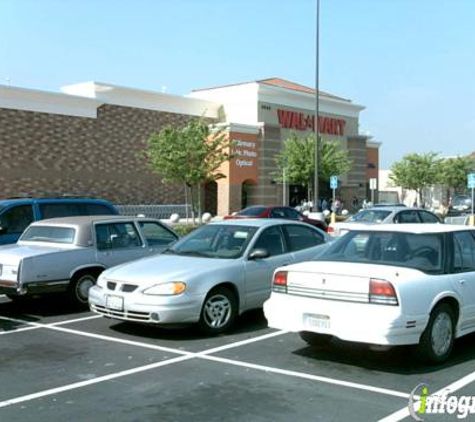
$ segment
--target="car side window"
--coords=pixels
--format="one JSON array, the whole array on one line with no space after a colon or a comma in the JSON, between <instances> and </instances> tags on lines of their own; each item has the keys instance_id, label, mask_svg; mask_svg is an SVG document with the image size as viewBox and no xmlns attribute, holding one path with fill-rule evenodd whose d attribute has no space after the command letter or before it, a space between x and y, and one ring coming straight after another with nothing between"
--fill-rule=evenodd
<instances>
[{"instance_id":1,"label":"car side window","mask_svg":"<svg viewBox=\"0 0 475 422\"><path fill-rule=\"evenodd\" d=\"M266 249L270 256L275 256L285 253L285 249L282 235L281 230L277 227L271 227L264 230L259 236L254 245L254 249Z\"/></svg>"},{"instance_id":2,"label":"car side window","mask_svg":"<svg viewBox=\"0 0 475 422\"><path fill-rule=\"evenodd\" d=\"M168 230L164 227L157 223L153 222L139 222L142 232L147 241L150 246L162 246L167 245L178 239L172 232Z\"/></svg>"},{"instance_id":3,"label":"car side window","mask_svg":"<svg viewBox=\"0 0 475 422\"><path fill-rule=\"evenodd\" d=\"M98 204L91 203L87 204L83 204L84 212L80 213L82 214L87 215L111 215L115 214L111 208L103 204Z\"/></svg>"},{"instance_id":4,"label":"car side window","mask_svg":"<svg viewBox=\"0 0 475 422\"><path fill-rule=\"evenodd\" d=\"M419 215L423 223L440 223L438 217L426 211L418 211Z\"/></svg>"},{"instance_id":5,"label":"car side window","mask_svg":"<svg viewBox=\"0 0 475 422\"><path fill-rule=\"evenodd\" d=\"M285 219L286 218L284 210L281 208L275 208L271 210L270 215L271 218L281 218Z\"/></svg>"},{"instance_id":6,"label":"car side window","mask_svg":"<svg viewBox=\"0 0 475 422\"><path fill-rule=\"evenodd\" d=\"M475 271L475 240L472 235L468 232L455 232L454 235L454 272L460 272Z\"/></svg>"},{"instance_id":7,"label":"car side window","mask_svg":"<svg viewBox=\"0 0 475 422\"><path fill-rule=\"evenodd\" d=\"M297 211L290 208L286 208L283 210L285 217L285 218L289 219L298 220L300 219L300 215Z\"/></svg>"},{"instance_id":8,"label":"car side window","mask_svg":"<svg viewBox=\"0 0 475 422\"><path fill-rule=\"evenodd\" d=\"M325 242L323 236L318 231L314 230L309 227L305 227L294 225L287 225L283 227L285 232L289 247L291 252L302 250L322 244Z\"/></svg>"},{"instance_id":9,"label":"car side window","mask_svg":"<svg viewBox=\"0 0 475 422\"><path fill-rule=\"evenodd\" d=\"M53 218L60 217L65 217L82 215L80 204L62 203L44 203L39 205L40 211L43 219Z\"/></svg>"},{"instance_id":10,"label":"car side window","mask_svg":"<svg viewBox=\"0 0 475 422\"><path fill-rule=\"evenodd\" d=\"M420 223L420 221L417 213L414 209L409 211L403 211L397 214L396 218L395 219L397 223Z\"/></svg>"},{"instance_id":11,"label":"car side window","mask_svg":"<svg viewBox=\"0 0 475 422\"><path fill-rule=\"evenodd\" d=\"M96 224L96 245L99 250L110 249L122 249L143 246L134 224L125 222L123 223L114 223Z\"/></svg>"},{"instance_id":12,"label":"car side window","mask_svg":"<svg viewBox=\"0 0 475 422\"><path fill-rule=\"evenodd\" d=\"M31 205L19 205L11 208L5 211L0 217L0 226L4 231L4 233L22 233L29 225L33 220L33 211Z\"/></svg>"}]
</instances>

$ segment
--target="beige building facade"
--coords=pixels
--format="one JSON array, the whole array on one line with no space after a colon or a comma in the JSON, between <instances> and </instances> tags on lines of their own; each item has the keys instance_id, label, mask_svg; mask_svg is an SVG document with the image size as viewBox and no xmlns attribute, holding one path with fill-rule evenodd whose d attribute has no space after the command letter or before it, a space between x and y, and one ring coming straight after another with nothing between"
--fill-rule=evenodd
<instances>
[{"instance_id":1,"label":"beige building facade","mask_svg":"<svg viewBox=\"0 0 475 422\"><path fill-rule=\"evenodd\" d=\"M64 87L61 94L0 85L0 197L81 195L98 196L119 204L185 204L185 186L162 183L160 177L149 170L142 154L149 136L167 125L182 127L189 119L202 116L225 130L234 141L233 159L223 165L222 171L228 177L202 187L204 208L214 214L225 215L248 205L296 204L304 195L299 187L274 183L275 158L291 131L304 135L312 132L315 126L314 115L315 93L312 89L280 79L274 78L264 80L194 91L189 96L178 96L93 82ZM367 196L368 180L374 170L377 175L380 144L359 133L359 113L365 108L348 100L320 92L320 112L319 127L322 138L338 140L342 148L347 149L353 162L351 173L341 179L338 195L344 198Z\"/></svg>"}]
</instances>

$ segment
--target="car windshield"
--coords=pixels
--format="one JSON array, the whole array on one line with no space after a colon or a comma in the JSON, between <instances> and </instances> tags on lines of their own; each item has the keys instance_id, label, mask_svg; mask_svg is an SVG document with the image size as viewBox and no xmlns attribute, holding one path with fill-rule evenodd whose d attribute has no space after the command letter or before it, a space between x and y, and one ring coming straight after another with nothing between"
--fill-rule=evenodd
<instances>
[{"instance_id":1,"label":"car windshield","mask_svg":"<svg viewBox=\"0 0 475 422\"><path fill-rule=\"evenodd\" d=\"M209 224L199 228L182 239L165 251L165 253L172 253L182 255L227 259L234 259L241 256L258 228L253 227L234 225Z\"/></svg>"},{"instance_id":2,"label":"car windshield","mask_svg":"<svg viewBox=\"0 0 475 422\"><path fill-rule=\"evenodd\" d=\"M73 244L75 236L75 229L71 228L52 226L30 226L23 234L20 240L23 241L44 242L48 242L66 244Z\"/></svg>"},{"instance_id":3,"label":"car windshield","mask_svg":"<svg viewBox=\"0 0 475 422\"><path fill-rule=\"evenodd\" d=\"M457 196L453 198L453 206L467 206L467 207L471 205L471 201L470 197L461 195L462 196Z\"/></svg>"},{"instance_id":4,"label":"car windshield","mask_svg":"<svg viewBox=\"0 0 475 422\"><path fill-rule=\"evenodd\" d=\"M250 216L250 217L259 215L265 211L266 207L260 206L252 206L254 207L249 207L242 210L237 213L236 215L243 216Z\"/></svg>"},{"instance_id":5,"label":"car windshield","mask_svg":"<svg viewBox=\"0 0 475 422\"><path fill-rule=\"evenodd\" d=\"M315 260L320 261L327 261L391 265L413 268L428 273L441 273L443 268L443 234L437 233L427 233L423 234L373 231L352 231L336 241Z\"/></svg>"},{"instance_id":6,"label":"car windshield","mask_svg":"<svg viewBox=\"0 0 475 422\"><path fill-rule=\"evenodd\" d=\"M347 220L353 222L376 223L380 223L387 217L391 214L391 210L373 209L366 210L362 210L353 216Z\"/></svg>"}]
</instances>

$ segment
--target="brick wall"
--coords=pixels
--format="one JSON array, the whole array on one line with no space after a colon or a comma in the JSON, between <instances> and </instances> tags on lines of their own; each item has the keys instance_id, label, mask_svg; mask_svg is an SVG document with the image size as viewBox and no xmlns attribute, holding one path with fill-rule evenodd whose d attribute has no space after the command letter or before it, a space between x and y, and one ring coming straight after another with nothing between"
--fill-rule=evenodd
<instances>
[{"instance_id":1,"label":"brick wall","mask_svg":"<svg viewBox=\"0 0 475 422\"><path fill-rule=\"evenodd\" d=\"M185 115L110 105L103 105L98 110L97 119L52 114L0 108L0 197L8 197L26 194L33 196L41 196L69 194L98 196L119 204L143 204L184 203L184 193L183 186L162 184L159 176L150 172L139 152L144 149L146 140L151 133L160 131L166 123L175 126L184 125L190 116Z\"/></svg>"}]
</instances>

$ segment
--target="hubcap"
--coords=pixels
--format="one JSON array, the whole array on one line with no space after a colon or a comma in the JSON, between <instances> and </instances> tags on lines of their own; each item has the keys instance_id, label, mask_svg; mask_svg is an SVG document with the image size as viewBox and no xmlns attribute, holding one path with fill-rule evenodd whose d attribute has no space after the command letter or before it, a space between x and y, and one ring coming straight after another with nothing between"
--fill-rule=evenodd
<instances>
[{"instance_id":1,"label":"hubcap","mask_svg":"<svg viewBox=\"0 0 475 422\"><path fill-rule=\"evenodd\" d=\"M432 342L432 347L434 352L437 356L441 356L445 354L449 349L452 341L452 321L450 317L446 312L441 312L436 318L432 327L432 334L431 338Z\"/></svg>"},{"instance_id":2,"label":"hubcap","mask_svg":"<svg viewBox=\"0 0 475 422\"><path fill-rule=\"evenodd\" d=\"M219 329L226 325L230 319L232 310L230 301L226 296L219 294L211 297L206 301L204 309L204 318L206 323L209 327Z\"/></svg>"},{"instance_id":3,"label":"hubcap","mask_svg":"<svg viewBox=\"0 0 475 422\"><path fill-rule=\"evenodd\" d=\"M87 302L89 289L95 284L94 279L90 276L85 276L78 281L76 289L78 299L83 302Z\"/></svg>"}]
</instances>

